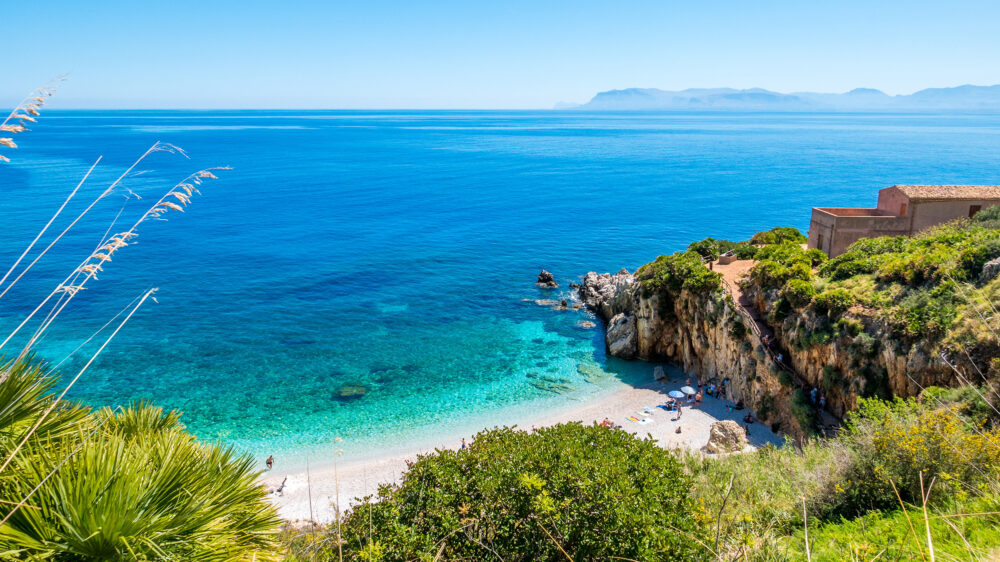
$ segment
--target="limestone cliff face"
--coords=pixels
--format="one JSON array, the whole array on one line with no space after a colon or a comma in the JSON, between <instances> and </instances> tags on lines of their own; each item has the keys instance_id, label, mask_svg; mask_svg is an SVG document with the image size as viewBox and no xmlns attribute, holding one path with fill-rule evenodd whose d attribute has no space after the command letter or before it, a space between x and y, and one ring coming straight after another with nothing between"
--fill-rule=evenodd
<instances>
[{"instance_id":1,"label":"limestone cliff face","mask_svg":"<svg viewBox=\"0 0 1000 562\"><path fill-rule=\"evenodd\" d=\"M780 424L782 430L796 436L803 434L791 413L789 396L792 389L780 383L776 366L766 354L762 345L747 327L730 298L721 292L710 295L693 294L687 291L668 298L661 294L645 295L632 274L622 271L615 275L588 273L580 290L581 300L607 322L606 343L611 354L627 359L668 360L675 362L687 373L700 379L703 383L728 381L726 399L733 401L742 400L763 422Z\"/></svg>"},{"instance_id":2,"label":"limestone cliff face","mask_svg":"<svg viewBox=\"0 0 1000 562\"><path fill-rule=\"evenodd\" d=\"M588 273L579 291L582 301L606 321L606 343L610 354L627 359L670 360L704 383L727 380L728 400L743 400L764 423L779 423L781 430L799 438L804 434L801 411L795 416L792 396L796 388L818 388L827 396L827 411L838 417L855 408L860 396L872 395L908 397L918 395L922 387L948 384L953 378L950 367L937 355L932 345L921 342L903 345L892 339L889 330L867 315L847 313L852 328L832 327L826 317L792 311L779 322L775 321L763 327L776 337L777 349L794 369L794 376L782 372L753 330L732 297L721 290L707 295L688 292L645 294L636 278L623 269L617 275ZM778 295L748 294L741 299L744 309L749 305L757 317L766 318L773 310Z\"/></svg>"},{"instance_id":3,"label":"limestone cliff face","mask_svg":"<svg viewBox=\"0 0 1000 562\"><path fill-rule=\"evenodd\" d=\"M860 396L898 396L903 398L917 396L924 387L953 385L957 382L954 371L941 357L938 342L929 339L903 340L892 335L892 331L885 321L857 306L841 316L841 327L831 324L828 318L810 311L789 313L780 322L772 321L771 327L782 348L787 349L790 362L796 372L807 384L821 389L827 394L828 411L841 418L856 406ZM778 294L750 293L749 297L762 316L772 318ZM963 367L972 368L961 361Z\"/></svg>"}]
</instances>

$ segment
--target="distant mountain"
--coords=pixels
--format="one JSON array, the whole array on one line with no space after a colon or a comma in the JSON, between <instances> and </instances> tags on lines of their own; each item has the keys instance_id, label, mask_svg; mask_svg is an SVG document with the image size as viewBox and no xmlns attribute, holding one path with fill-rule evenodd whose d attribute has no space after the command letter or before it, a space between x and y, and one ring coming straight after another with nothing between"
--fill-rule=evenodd
<instances>
[{"instance_id":1,"label":"distant mountain","mask_svg":"<svg viewBox=\"0 0 1000 562\"><path fill-rule=\"evenodd\" d=\"M804 92L780 93L757 88L739 90L730 88L692 89L669 91L650 88L632 88L598 93L590 101L575 108L586 110L750 110L773 111L886 111L935 110L975 110L1000 111L1000 85L988 86L965 85L951 88L930 88L907 95L890 96L876 89L858 88L841 94Z\"/></svg>"}]
</instances>

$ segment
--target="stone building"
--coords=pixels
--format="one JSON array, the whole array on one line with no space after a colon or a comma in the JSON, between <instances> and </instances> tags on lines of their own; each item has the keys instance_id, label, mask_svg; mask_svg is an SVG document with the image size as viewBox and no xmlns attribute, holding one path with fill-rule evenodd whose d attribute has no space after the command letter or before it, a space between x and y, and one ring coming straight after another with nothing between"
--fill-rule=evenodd
<instances>
[{"instance_id":1,"label":"stone building","mask_svg":"<svg viewBox=\"0 0 1000 562\"><path fill-rule=\"evenodd\" d=\"M809 231L808 248L820 248L831 257L842 254L851 244L861 238L884 236L910 235L935 225L959 218L970 217L983 208L1000 204L1000 185L895 185L879 191L877 206L873 208L813 208Z\"/></svg>"}]
</instances>

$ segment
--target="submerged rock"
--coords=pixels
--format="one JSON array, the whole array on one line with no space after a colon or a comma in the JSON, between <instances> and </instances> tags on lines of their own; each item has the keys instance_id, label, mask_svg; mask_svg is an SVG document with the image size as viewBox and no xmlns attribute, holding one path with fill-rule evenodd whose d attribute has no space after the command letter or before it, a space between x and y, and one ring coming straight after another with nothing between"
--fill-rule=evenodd
<instances>
[{"instance_id":1,"label":"submerged rock","mask_svg":"<svg viewBox=\"0 0 1000 562\"><path fill-rule=\"evenodd\" d=\"M595 383L610 376L610 373L606 372L599 364L590 362L586 362L577 364L577 370L584 378L588 383Z\"/></svg>"},{"instance_id":2,"label":"submerged rock","mask_svg":"<svg viewBox=\"0 0 1000 562\"><path fill-rule=\"evenodd\" d=\"M536 285L542 288L557 288L558 284L555 280L553 274L543 269L539 274L536 283Z\"/></svg>"},{"instance_id":3,"label":"submerged rock","mask_svg":"<svg viewBox=\"0 0 1000 562\"><path fill-rule=\"evenodd\" d=\"M334 393L333 398L340 401L349 401L361 398L367 393L368 389L366 386L358 383L345 383Z\"/></svg>"},{"instance_id":4,"label":"submerged rock","mask_svg":"<svg viewBox=\"0 0 1000 562\"><path fill-rule=\"evenodd\" d=\"M577 323L576 325L581 328L588 329L596 327L596 323L592 322L592 321L585 320Z\"/></svg>"},{"instance_id":5,"label":"submerged rock","mask_svg":"<svg viewBox=\"0 0 1000 562\"><path fill-rule=\"evenodd\" d=\"M705 450L712 453L727 453L741 451L747 444L744 428L740 426L737 422L730 420L721 420L713 423L710 429L710 435L709 440L705 447Z\"/></svg>"}]
</instances>

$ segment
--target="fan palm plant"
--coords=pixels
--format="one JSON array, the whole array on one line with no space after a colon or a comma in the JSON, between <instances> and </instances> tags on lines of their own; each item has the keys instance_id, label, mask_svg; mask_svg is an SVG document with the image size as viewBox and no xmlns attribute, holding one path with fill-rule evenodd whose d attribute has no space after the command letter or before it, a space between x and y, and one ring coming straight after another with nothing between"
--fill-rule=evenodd
<instances>
[{"instance_id":1,"label":"fan palm plant","mask_svg":"<svg viewBox=\"0 0 1000 562\"><path fill-rule=\"evenodd\" d=\"M38 447L16 460L15 477L5 484L12 497L30 497L23 508L12 514L0 528L0 542L7 554L21 556L105 560L163 559L208 560L270 559L274 529L281 523L266 499L264 489L257 484L252 460L238 455L230 448L201 444L179 424L179 414L139 403L116 413L105 409L89 416L90 425L99 428L92 438L81 432L76 437ZM0 504L5 518L11 511L9 504Z\"/></svg>"}]
</instances>

